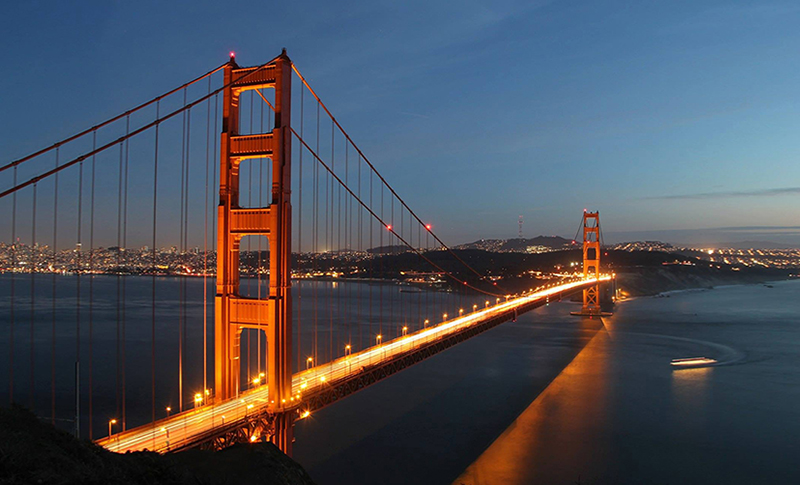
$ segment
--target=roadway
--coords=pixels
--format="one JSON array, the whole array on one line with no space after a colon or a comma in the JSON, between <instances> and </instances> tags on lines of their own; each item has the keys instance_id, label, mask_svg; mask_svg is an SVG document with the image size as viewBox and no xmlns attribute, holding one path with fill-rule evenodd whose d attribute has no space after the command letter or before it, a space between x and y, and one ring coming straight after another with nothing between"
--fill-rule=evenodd
<instances>
[{"instance_id":1,"label":"roadway","mask_svg":"<svg viewBox=\"0 0 800 485\"><path fill-rule=\"evenodd\" d=\"M299 409L301 419L310 413L303 408L304 398L326 389L369 367L388 361L509 311L591 284L595 279L583 279L547 288L488 306L441 323L394 339L306 370L293 375L291 407ZM182 448L214 433L218 429L245 423L254 416L263 414L268 407L268 387L263 385L243 392L237 398L218 403L209 403L142 426L130 429L96 441L100 445L112 451L121 453L146 449L162 452L177 448ZM600 281L610 280L609 276L603 276Z\"/></svg>"}]
</instances>

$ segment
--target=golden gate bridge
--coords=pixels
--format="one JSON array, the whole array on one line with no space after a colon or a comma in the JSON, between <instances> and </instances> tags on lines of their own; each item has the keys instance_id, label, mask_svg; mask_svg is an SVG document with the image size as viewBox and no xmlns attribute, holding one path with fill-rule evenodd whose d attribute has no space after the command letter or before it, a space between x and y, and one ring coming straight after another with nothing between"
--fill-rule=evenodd
<instances>
[{"instance_id":1,"label":"golden gate bridge","mask_svg":"<svg viewBox=\"0 0 800 485\"><path fill-rule=\"evenodd\" d=\"M221 448L236 442L269 440L291 455L293 423L319 409L527 311L582 290L584 303L579 315L601 316L599 286L613 277L601 274L599 214L583 211L583 273L520 291L504 290L502 278L477 271L466 257L448 247L382 176L325 105L285 52L259 67L240 67L234 58L207 73L104 122L0 167L0 199L9 218L1 262L7 288L8 401L24 402L54 423L72 415L75 430L114 452L149 449L163 453L193 447ZM400 268L411 268L415 278L404 284L420 288L405 299L396 297ZM133 291L132 275L148 281L147 297ZM101 274L110 279L111 296L98 292ZM113 364L113 376L98 384L94 378ZM60 381L72 372L72 391ZM202 288L190 283L191 277L202 278ZM158 246L178 241L170 251Z\"/></svg>"}]
</instances>

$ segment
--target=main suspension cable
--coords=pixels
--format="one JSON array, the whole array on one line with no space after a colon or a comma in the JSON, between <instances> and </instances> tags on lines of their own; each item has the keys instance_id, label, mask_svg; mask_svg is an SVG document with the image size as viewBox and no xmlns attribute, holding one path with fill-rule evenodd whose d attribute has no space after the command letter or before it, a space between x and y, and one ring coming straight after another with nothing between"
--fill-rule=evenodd
<instances>
[{"instance_id":1,"label":"main suspension cable","mask_svg":"<svg viewBox=\"0 0 800 485\"><path fill-rule=\"evenodd\" d=\"M33 153L0 167L0 172L23 163L84 136L112 123L126 117L171 95L205 78L209 77L225 67L228 63L226 62L211 71L163 94L131 109L83 131L57 142L50 146Z\"/></svg>"},{"instance_id":2,"label":"main suspension cable","mask_svg":"<svg viewBox=\"0 0 800 485\"><path fill-rule=\"evenodd\" d=\"M355 143L312 88L305 78L299 71L294 63L292 63L292 68L309 91L315 98L345 137L350 144L352 144L359 154L367 164L398 200L413 216L420 224L427 227L428 225L424 223L421 219L395 191ZM461 258L433 232L429 230L431 234L438 243L468 269L481 279L485 279L487 277L474 269Z\"/></svg>"},{"instance_id":3,"label":"main suspension cable","mask_svg":"<svg viewBox=\"0 0 800 485\"><path fill-rule=\"evenodd\" d=\"M51 170L34 177L23 183L19 184L14 183L14 186L0 193L0 199L45 178L55 174L107 149L112 147L153 127L159 125L165 121L197 105L237 83L242 81L269 66L275 59L266 63L210 93L162 117L157 115L156 120L147 124L95 149L80 156ZM156 105L159 106L159 101L156 101Z\"/></svg>"},{"instance_id":4,"label":"main suspension cable","mask_svg":"<svg viewBox=\"0 0 800 485\"><path fill-rule=\"evenodd\" d=\"M388 224L365 203L357 197L355 193L348 187L344 183L307 143L305 142L293 128L289 127L291 131L300 142L311 154L326 170L352 197L356 199L363 208L367 211L399 240L435 268L455 281L467 287L484 294L497 297L503 297L505 296L480 289L457 277L437 264L403 238L398 235L392 226Z\"/></svg>"}]
</instances>

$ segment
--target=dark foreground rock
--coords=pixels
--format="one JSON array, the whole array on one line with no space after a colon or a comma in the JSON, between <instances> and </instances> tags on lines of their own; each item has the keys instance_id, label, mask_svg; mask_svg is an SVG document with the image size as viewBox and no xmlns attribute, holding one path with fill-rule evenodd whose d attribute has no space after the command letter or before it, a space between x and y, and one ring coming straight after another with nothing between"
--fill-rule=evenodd
<instances>
[{"instance_id":1,"label":"dark foreground rock","mask_svg":"<svg viewBox=\"0 0 800 485\"><path fill-rule=\"evenodd\" d=\"M0 409L0 484L189 484L198 485L227 483L246 484L305 485L314 483L303 468L270 443L242 444L217 452L195 450L165 455L149 452L128 453L123 455L110 452L88 441L75 439L72 435L42 422L28 410L20 407Z\"/></svg>"}]
</instances>

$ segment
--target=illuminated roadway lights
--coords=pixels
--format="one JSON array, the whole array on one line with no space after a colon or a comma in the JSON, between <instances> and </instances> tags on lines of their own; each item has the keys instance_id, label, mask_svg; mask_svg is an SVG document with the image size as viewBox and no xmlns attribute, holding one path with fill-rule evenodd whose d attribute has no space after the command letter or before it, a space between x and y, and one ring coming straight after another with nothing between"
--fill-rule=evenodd
<instances>
[{"instance_id":1,"label":"illuminated roadway lights","mask_svg":"<svg viewBox=\"0 0 800 485\"><path fill-rule=\"evenodd\" d=\"M474 313L477 309L477 304L473 304L473 311Z\"/></svg>"},{"instance_id":2,"label":"illuminated roadway lights","mask_svg":"<svg viewBox=\"0 0 800 485\"><path fill-rule=\"evenodd\" d=\"M485 302L485 308L488 308L490 303L487 299Z\"/></svg>"},{"instance_id":3,"label":"illuminated roadway lights","mask_svg":"<svg viewBox=\"0 0 800 485\"><path fill-rule=\"evenodd\" d=\"M449 314L445 313L443 315L443 322L447 320L448 315Z\"/></svg>"},{"instance_id":4,"label":"illuminated roadway lights","mask_svg":"<svg viewBox=\"0 0 800 485\"><path fill-rule=\"evenodd\" d=\"M212 431L220 424L219 417L231 414L238 420L246 411L241 406L247 406L243 398L224 401L198 409L187 416L171 416L171 438L179 439L175 432L181 433L180 440L190 442L194 439L202 437L204 433ZM380 359L382 354L385 359L401 354L407 343L412 344L447 335L483 321L484 318L466 316L416 334L409 334L404 342L390 342L377 348L349 355L349 364L356 363L356 368L370 359ZM155 448L154 451L166 451L164 435L157 432L153 435L154 428L146 425L146 429L124 434L118 433L115 438L99 441L105 446L114 451L139 450L146 446ZM299 388L309 392L326 387L332 383L334 378L346 375L348 369L343 359L331 364L331 368L324 371L318 367L315 371L295 376L295 395ZM576 283L562 284L560 288L553 289L501 305L495 309L480 313L489 319L500 311L524 304L533 299L543 301L545 297L592 280L582 279ZM253 403L260 402L267 397L267 387L261 387L252 391L248 397ZM305 390L303 386L306 382L310 383ZM224 418L223 425L230 420ZM605 276L601 280L605 280L609 277Z\"/></svg>"},{"instance_id":5,"label":"illuminated roadway lights","mask_svg":"<svg viewBox=\"0 0 800 485\"><path fill-rule=\"evenodd\" d=\"M203 399L202 394L198 393L194 395L194 404L195 408L196 408L201 405L202 405Z\"/></svg>"},{"instance_id":6,"label":"illuminated roadway lights","mask_svg":"<svg viewBox=\"0 0 800 485\"><path fill-rule=\"evenodd\" d=\"M407 326L403 326L402 329L402 336L406 336L407 334L408 328Z\"/></svg>"},{"instance_id":7,"label":"illuminated roadway lights","mask_svg":"<svg viewBox=\"0 0 800 485\"><path fill-rule=\"evenodd\" d=\"M113 425L117 424L117 420L115 419L111 419L108 423L108 436L111 437L112 435L112 429Z\"/></svg>"},{"instance_id":8,"label":"illuminated roadway lights","mask_svg":"<svg viewBox=\"0 0 800 485\"><path fill-rule=\"evenodd\" d=\"M170 406L167 406L166 409L167 416L168 418L172 409Z\"/></svg>"},{"instance_id":9,"label":"illuminated roadway lights","mask_svg":"<svg viewBox=\"0 0 800 485\"><path fill-rule=\"evenodd\" d=\"M429 323L429 319L425 319L424 321L423 328L426 328Z\"/></svg>"},{"instance_id":10,"label":"illuminated roadway lights","mask_svg":"<svg viewBox=\"0 0 800 485\"><path fill-rule=\"evenodd\" d=\"M463 310L464 312L463 308L460 308L459 311L459 317L463 316Z\"/></svg>"},{"instance_id":11,"label":"illuminated roadway lights","mask_svg":"<svg viewBox=\"0 0 800 485\"><path fill-rule=\"evenodd\" d=\"M349 356L351 352L351 345L349 344L345 346L345 357Z\"/></svg>"},{"instance_id":12,"label":"illuminated roadway lights","mask_svg":"<svg viewBox=\"0 0 800 485\"><path fill-rule=\"evenodd\" d=\"M308 357L306 361L306 369L307 371L310 367L313 361L313 359L312 357Z\"/></svg>"}]
</instances>

